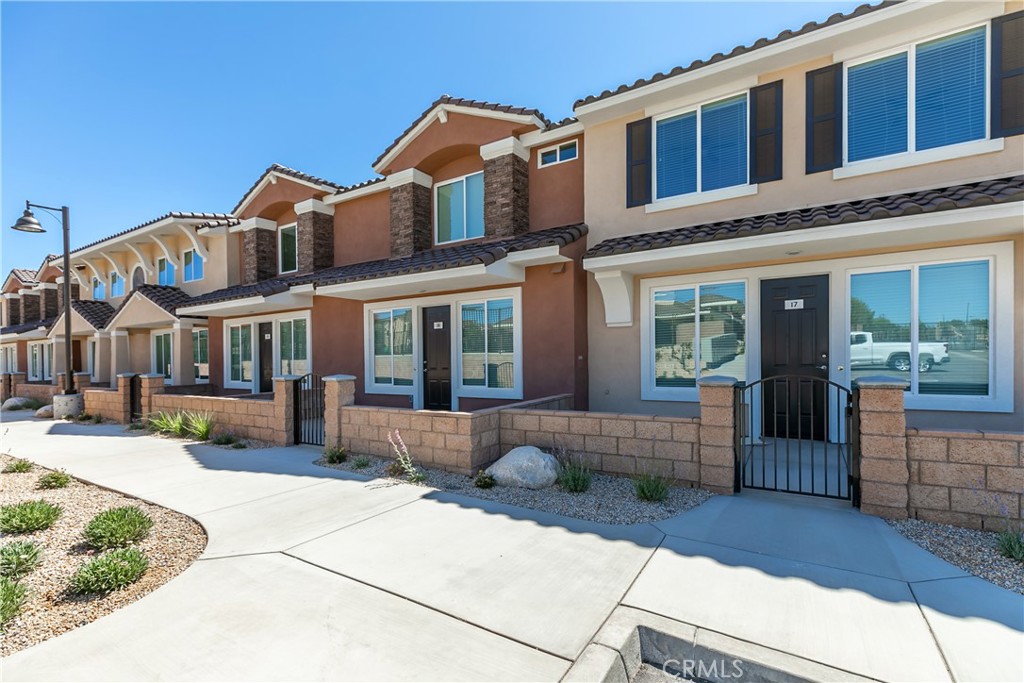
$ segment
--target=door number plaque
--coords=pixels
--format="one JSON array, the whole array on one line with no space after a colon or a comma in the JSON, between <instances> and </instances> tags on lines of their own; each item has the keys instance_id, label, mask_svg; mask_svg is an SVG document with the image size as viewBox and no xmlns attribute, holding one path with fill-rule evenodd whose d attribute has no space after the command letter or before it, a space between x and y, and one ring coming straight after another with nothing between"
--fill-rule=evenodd
<instances>
[{"instance_id":1,"label":"door number plaque","mask_svg":"<svg viewBox=\"0 0 1024 683\"><path fill-rule=\"evenodd\" d=\"M792 300L784 300L784 310L799 310L804 309L804 299L794 299Z\"/></svg>"}]
</instances>

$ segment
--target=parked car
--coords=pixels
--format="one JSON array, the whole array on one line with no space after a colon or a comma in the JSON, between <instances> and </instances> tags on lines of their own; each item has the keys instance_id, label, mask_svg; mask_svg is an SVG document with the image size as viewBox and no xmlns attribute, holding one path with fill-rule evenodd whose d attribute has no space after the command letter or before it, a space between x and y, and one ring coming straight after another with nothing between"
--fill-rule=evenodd
<instances>
[{"instance_id":1,"label":"parked car","mask_svg":"<svg viewBox=\"0 0 1024 683\"><path fill-rule=\"evenodd\" d=\"M851 337L851 346L850 363L851 367L882 366L901 372L909 372L911 368L911 342L874 342L872 332L852 332ZM948 344L941 342L920 342L918 360L919 372L929 372L935 364L948 363L950 359L948 353Z\"/></svg>"}]
</instances>

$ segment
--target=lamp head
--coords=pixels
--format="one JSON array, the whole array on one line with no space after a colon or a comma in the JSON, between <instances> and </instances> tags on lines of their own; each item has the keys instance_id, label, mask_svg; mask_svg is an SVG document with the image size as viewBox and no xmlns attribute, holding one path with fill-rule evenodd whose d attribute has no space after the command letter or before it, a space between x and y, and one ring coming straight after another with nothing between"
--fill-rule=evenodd
<instances>
[{"instance_id":1,"label":"lamp head","mask_svg":"<svg viewBox=\"0 0 1024 683\"><path fill-rule=\"evenodd\" d=\"M31 233L42 233L47 232L41 226L39 222L34 216L31 210L26 208L22 216L18 218L12 229L19 231Z\"/></svg>"}]
</instances>

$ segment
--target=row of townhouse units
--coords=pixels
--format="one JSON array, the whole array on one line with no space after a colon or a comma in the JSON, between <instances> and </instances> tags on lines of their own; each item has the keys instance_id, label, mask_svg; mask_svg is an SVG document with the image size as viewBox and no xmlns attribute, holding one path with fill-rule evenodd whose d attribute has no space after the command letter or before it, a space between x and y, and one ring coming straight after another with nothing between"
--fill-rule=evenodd
<instances>
[{"instance_id":1,"label":"row of townhouse units","mask_svg":"<svg viewBox=\"0 0 1024 683\"><path fill-rule=\"evenodd\" d=\"M874 375L896 377L903 410L896 428L905 454L925 447L910 434L951 428L1007 435L997 456L974 455L973 465L1019 468L1024 409L1024 4L1018 1L930 2L912 0L867 6L575 102L573 118L553 124L537 110L441 96L373 162L374 179L348 187L272 164L228 214L171 213L72 252L74 370L113 388L120 373L158 373L168 386L211 396L271 394L275 376L347 376L354 406L473 413L551 397L600 423L611 414L632 416L633 425L542 431L538 420L508 421L510 442L548 439L594 455L597 468L625 473L678 457L691 463L671 470L677 478L726 490L733 484L713 474L711 443L694 436L688 452L644 441L650 419L711 429L703 392L719 378L762 387L764 396L734 394L722 448L792 432L828 443L854 441L829 398ZM40 383L63 369L52 347L63 343L54 293L63 263L50 256L37 273L13 270L4 287L3 363ZM768 385L768 380L793 376L821 380L807 385ZM876 508L892 510L908 502L875 500ZM877 442L860 439L865 461ZM472 462L493 461L494 448Z\"/></svg>"}]
</instances>

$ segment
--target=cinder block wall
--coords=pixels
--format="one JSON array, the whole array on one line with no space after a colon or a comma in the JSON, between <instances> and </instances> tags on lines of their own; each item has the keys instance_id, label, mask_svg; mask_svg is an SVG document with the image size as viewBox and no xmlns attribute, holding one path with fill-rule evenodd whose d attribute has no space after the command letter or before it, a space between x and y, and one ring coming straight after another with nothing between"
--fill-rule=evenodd
<instances>
[{"instance_id":1,"label":"cinder block wall","mask_svg":"<svg viewBox=\"0 0 1024 683\"><path fill-rule=\"evenodd\" d=\"M150 399L150 412L162 412L193 411L210 414L214 422L214 434L227 432L241 438L254 439L274 444L285 445L281 427L278 424L274 401L221 397L214 397L167 394L155 394Z\"/></svg>"},{"instance_id":2,"label":"cinder block wall","mask_svg":"<svg viewBox=\"0 0 1024 683\"><path fill-rule=\"evenodd\" d=\"M82 392L85 406L84 411L91 415L99 415L103 418L123 423L128 421L128 409L126 397L116 389L88 389Z\"/></svg>"},{"instance_id":3,"label":"cinder block wall","mask_svg":"<svg viewBox=\"0 0 1024 683\"><path fill-rule=\"evenodd\" d=\"M14 385L13 395L18 397L35 399L41 401L45 404L52 404L52 397L61 391L60 387L50 384L22 383Z\"/></svg>"}]
</instances>

